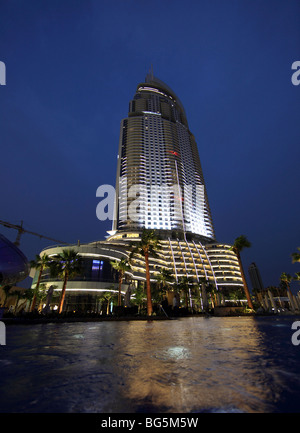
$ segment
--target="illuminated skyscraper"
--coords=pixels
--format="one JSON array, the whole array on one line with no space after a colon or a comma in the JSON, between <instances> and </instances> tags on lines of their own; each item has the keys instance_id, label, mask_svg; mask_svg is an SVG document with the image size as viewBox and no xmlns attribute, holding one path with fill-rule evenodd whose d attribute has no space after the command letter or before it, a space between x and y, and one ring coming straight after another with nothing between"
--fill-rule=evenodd
<instances>
[{"instance_id":1,"label":"illuminated skyscraper","mask_svg":"<svg viewBox=\"0 0 300 433\"><path fill-rule=\"evenodd\" d=\"M130 101L128 117L122 120L119 147L116 190L120 198L115 208L115 219L112 230L138 230L142 227L163 230L180 230L200 235L209 240L214 239L214 230L200 161L196 142L193 135L189 129L184 108L179 99L171 89L161 81L148 74L144 82L138 85L134 98Z\"/></svg>"},{"instance_id":2,"label":"illuminated skyscraper","mask_svg":"<svg viewBox=\"0 0 300 433\"><path fill-rule=\"evenodd\" d=\"M143 83L138 85L134 97L130 102L128 116L121 121L116 184L116 198L112 228L106 240L68 246L77 251L84 265L81 275L69 279L66 291L67 295L65 310L73 309L75 300L80 296L80 302L89 302L90 296L97 305L97 292L110 290L118 292L118 278L111 264L111 259L119 261L123 258L130 260L131 269L125 273L127 278L122 287L123 293L132 286L134 290L146 280L144 256L138 255L131 257L132 245L140 241L143 228L156 230L160 238L161 249L156 256L149 259L150 279L154 283L163 268L169 270L177 284L182 277L187 277L201 292L203 284L214 288L219 292L215 302L224 306L226 293L244 287L237 258L231 246L218 243L215 239L214 229L195 137L190 131L183 106L179 99L169 87L149 73ZM48 287L55 285L60 291L62 283L53 279L45 269L41 281ZM58 246L41 251L41 255L46 254L55 258L66 246ZM31 288L35 288L38 276L37 272ZM203 293L200 301L204 303Z\"/></svg>"}]
</instances>

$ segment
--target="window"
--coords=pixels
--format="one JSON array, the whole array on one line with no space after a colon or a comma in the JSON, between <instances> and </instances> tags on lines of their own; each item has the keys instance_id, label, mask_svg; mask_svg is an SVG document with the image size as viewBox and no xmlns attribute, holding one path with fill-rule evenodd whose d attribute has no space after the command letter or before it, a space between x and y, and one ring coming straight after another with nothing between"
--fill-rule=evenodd
<instances>
[{"instance_id":1,"label":"window","mask_svg":"<svg viewBox=\"0 0 300 433\"><path fill-rule=\"evenodd\" d=\"M92 271L96 271L99 270L100 264L100 260L93 260L92 267Z\"/></svg>"},{"instance_id":2,"label":"window","mask_svg":"<svg viewBox=\"0 0 300 433\"><path fill-rule=\"evenodd\" d=\"M93 260L92 267L92 271L96 271L104 269L103 268L103 263L105 263L101 260Z\"/></svg>"}]
</instances>

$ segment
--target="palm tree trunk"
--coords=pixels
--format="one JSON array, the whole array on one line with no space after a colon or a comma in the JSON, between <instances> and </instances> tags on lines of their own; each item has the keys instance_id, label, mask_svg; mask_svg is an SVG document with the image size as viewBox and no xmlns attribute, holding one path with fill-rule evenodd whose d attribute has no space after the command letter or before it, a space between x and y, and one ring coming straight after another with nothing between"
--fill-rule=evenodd
<instances>
[{"instance_id":1,"label":"palm tree trunk","mask_svg":"<svg viewBox=\"0 0 300 433\"><path fill-rule=\"evenodd\" d=\"M292 297L292 294L289 283L287 281L284 283L286 283L287 291L287 295L289 293Z\"/></svg>"},{"instance_id":2,"label":"palm tree trunk","mask_svg":"<svg viewBox=\"0 0 300 433\"><path fill-rule=\"evenodd\" d=\"M149 256L148 252L145 252L145 258L146 276L146 285L147 303L147 315L150 316L152 315L152 308L151 289L150 280L149 261Z\"/></svg>"},{"instance_id":3,"label":"palm tree trunk","mask_svg":"<svg viewBox=\"0 0 300 433\"><path fill-rule=\"evenodd\" d=\"M30 311L31 313L34 309L36 304L36 293L35 293L31 304Z\"/></svg>"},{"instance_id":4,"label":"palm tree trunk","mask_svg":"<svg viewBox=\"0 0 300 433\"><path fill-rule=\"evenodd\" d=\"M31 306L30 311L31 313L34 309L36 304L37 292L39 288L41 277L43 270L43 266L41 266L38 279L36 286L34 295Z\"/></svg>"},{"instance_id":5,"label":"palm tree trunk","mask_svg":"<svg viewBox=\"0 0 300 433\"><path fill-rule=\"evenodd\" d=\"M245 276L241 259L240 255L238 252L236 253L240 268L242 279L244 287L244 289L248 304L249 308L253 310L253 306L248 287L245 277Z\"/></svg>"},{"instance_id":6,"label":"palm tree trunk","mask_svg":"<svg viewBox=\"0 0 300 433\"><path fill-rule=\"evenodd\" d=\"M27 299L25 299L25 301L21 304L19 308L20 308L20 310L23 308L25 308L27 301Z\"/></svg>"},{"instance_id":7,"label":"palm tree trunk","mask_svg":"<svg viewBox=\"0 0 300 433\"><path fill-rule=\"evenodd\" d=\"M3 307L6 307L7 297L8 299L8 294L5 294L5 299L4 300Z\"/></svg>"},{"instance_id":8,"label":"palm tree trunk","mask_svg":"<svg viewBox=\"0 0 300 433\"><path fill-rule=\"evenodd\" d=\"M276 288L277 295L280 307L284 308L283 307L282 302L280 298L280 293L278 288Z\"/></svg>"},{"instance_id":9,"label":"palm tree trunk","mask_svg":"<svg viewBox=\"0 0 300 433\"><path fill-rule=\"evenodd\" d=\"M60 315L62 311L65 298L66 286L67 286L68 276L68 272L66 272L64 278L64 280L62 292L59 306L59 313Z\"/></svg>"},{"instance_id":10,"label":"palm tree trunk","mask_svg":"<svg viewBox=\"0 0 300 433\"><path fill-rule=\"evenodd\" d=\"M20 299L20 295L19 297L18 295L17 300L15 307L15 315L17 312L18 306Z\"/></svg>"}]
</instances>

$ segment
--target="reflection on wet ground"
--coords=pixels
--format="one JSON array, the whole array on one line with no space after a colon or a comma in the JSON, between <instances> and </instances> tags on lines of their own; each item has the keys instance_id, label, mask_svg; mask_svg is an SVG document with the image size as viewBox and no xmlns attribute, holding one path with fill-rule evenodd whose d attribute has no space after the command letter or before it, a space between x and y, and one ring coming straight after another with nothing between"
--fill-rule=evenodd
<instances>
[{"instance_id":1,"label":"reflection on wet ground","mask_svg":"<svg viewBox=\"0 0 300 433\"><path fill-rule=\"evenodd\" d=\"M291 326L297 317L235 317L231 318L215 317L195 317L168 321L144 321L18 325L7 326L7 345L0 348L1 379L0 412L65 412L130 413L147 412L151 413L245 412L300 412L300 380L298 372L300 357L300 346L294 346L291 342Z\"/></svg>"}]
</instances>

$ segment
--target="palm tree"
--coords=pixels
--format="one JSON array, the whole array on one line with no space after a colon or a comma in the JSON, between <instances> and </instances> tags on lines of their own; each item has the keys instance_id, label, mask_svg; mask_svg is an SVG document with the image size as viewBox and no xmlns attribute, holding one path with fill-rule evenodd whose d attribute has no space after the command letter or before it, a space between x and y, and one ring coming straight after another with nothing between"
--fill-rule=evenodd
<instances>
[{"instance_id":1,"label":"palm tree","mask_svg":"<svg viewBox=\"0 0 300 433\"><path fill-rule=\"evenodd\" d=\"M214 283L208 282L206 286L207 295L208 293L210 296L211 304L211 308L214 308L216 305L216 288Z\"/></svg>"},{"instance_id":2,"label":"palm tree","mask_svg":"<svg viewBox=\"0 0 300 433\"><path fill-rule=\"evenodd\" d=\"M300 272L296 272L298 273L295 273L295 275L293 279L296 281L300 281Z\"/></svg>"},{"instance_id":3,"label":"palm tree","mask_svg":"<svg viewBox=\"0 0 300 433\"><path fill-rule=\"evenodd\" d=\"M280 277L280 281L286 288L288 292L289 292L291 296L292 294L290 287L290 284L292 280L292 276L284 272L283 272Z\"/></svg>"},{"instance_id":4,"label":"palm tree","mask_svg":"<svg viewBox=\"0 0 300 433\"><path fill-rule=\"evenodd\" d=\"M150 279L149 260L149 256L157 257L156 251L161 248L160 242L160 238L156 234L154 230L144 228L141 235L141 240L136 244L132 244L133 248L130 257L131 259L134 254L139 254L143 256L145 260L146 280L147 309L147 315L151 317L153 309L152 306L151 290Z\"/></svg>"},{"instance_id":5,"label":"palm tree","mask_svg":"<svg viewBox=\"0 0 300 433\"><path fill-rule=\"evenodd\" d=\"M188 309L188 303L189 297L191 302L191 298L190 287L192 283L192 279L186 276L181 276L183 277L178 278L178 282L177 285L179 289L180 290L184 293L185 299L186 308ZM192 308L192 305L191 306Z\"/></svg>"},{"instance_id":6,"label":"palm tree","mask_svg":"<svg viewBox=\"0 0 300 433\"><path fill-rule=\"evenodd\" d=\"M101 299L104 299L106 302L106 315L109 315L109 309L111 300L113 300L115 293L113 291L109 290L104 292L101 294Z\"/></svg>"},{"instance_id":7,"label":"palm tree","mask_svg":"<svg viewBox=\"0 0 300 433\"><path fill-rule=\"evenodd\" d=\"M34 291L32 289L28 289L24 291L22 296L23 302L19 307L20 310L25 307L28 301L29 301L29 305L30 305L33 299L34 295Z\"/></svg>"},{"instance_id":8,"label":"palm tree","mask_svg":"<svg viewBox=\"0 0 300 433\"><path fill-rule=\"evenodd\" d=\"M296 248L299 250L299 252L292 253L292 261L293 263L298 262L300 262L300 251L300 247Z\"/></svg>"},{"instance_id":9,"label":"palm tree","mask_svg":"<svg viewBox=\"0 0 300 433\"><path fill-rule=\"evenodd\" d=\"M163 268L159 271L161 272L156 276L156 279L158 283L161 288L162 293L165 294L167 286L174 281L174 278L172 272L167 268Z\"/></svg>"},{"instance_id":10,"label":"palm tree","mask_svg":"<svg viewBox=\"0 0 300 433\"><path fill-rule=\"evenodd\" d=\"M138 306L138 313L140 313L145 300L145 291L143 286L139 284L135 291L134 296L133 302Z\"/></svg>"},{"instance_id":11,"label":"palm tree","mask_svg":"<svg viewBox=\"0 0 300 433\"><path fill-rule=\"evenodd\" d=\"M5 296L3 304L3 307L7 306L6 305L7 298L8 298L10 294L10 289L14 286L8 285L6 285L0 288L4 291Z\"/></svg>"},{"instance_id":12,"label":"palm tree","mask_svg":"<svg viewBox=\"0 0 300 433\"><path fill-rule=\"evenodd\" d=\"M47 297L47 294L48 290L46 284L42 284L41 283L39 293L38 291L37 296L36 301L37 299L37 305L39 309L40 304L44 302Z\"/></svg>"},{"instance_id":13,"label":"palm tree","mask_svg":"<svg viewBox=\"0 0 300 433\"><path fill-rule=\"evenodd\" d=\"M206 278L202 277L200 277L199 280L199 285L198 298L200 302L202 309L204 310L208 307L207 290L208 281Z\"/></svg>"},{"instance_id":14,"label":"palm tree","mask_svg":"<svg viewBox=\"0 0 300 433\"><path fill-rule=\"evenodd\" d=\"M121 305L121 289L122 283L125 273L126 272L130 271L131 267L127 259L123 258L122 257L120 261L111 261L110 264L111 264L113 268L117 270L119 275L119 286L118 303L119 308Z\"/></svg>"},{"instance_id":15,"label":"palm tree","mask_svg":"<svg viewBox=\"0 0 300 433\"><path fill-rule=\"evenodd\" d=\"M19 290L15 290L12 292L10 292L8 296L16 297L17 298L14 308L14 314L18 313L17 312L18 307L20 299L25 297L23 291Z\"/></svg>"},{"instance_id":16,"label":"palm tree","mask_svg":"<svg viewBox=\"0 0 300 433\"><path fill-rule=\"evenodd\" d=\"M241 305L241 301L240 301L243 297L243 290L241 289L235 289L234 291L230 292L229 297L229 299L231 299L237 303L237 305Z\"/></svg>"},{"instance_id":17,"label":"palm tree","mask_svg":"<svg viewBox=\"0 0 300 433\"><path fill-rule=\"evenodd\" d=\"M248 304L249 308L253 310L253 306L250 294L246 280L242 264L240 253L244 248L248 248L251 247L251 244L246 237L246 236L242 235L235 239L233 246L229 250L233 250L236 255L238 260L242 278L244 289Z\"/></svg>"},{"instance_id":18,"label":"palm tree","mask_svg":"<svg viewBox=\"0 0 300 433\"><path fill-rule=\"evenodd\" d=\"M57 256L54 259L49 265L51 272L52 276L57 276L63 280L63 284L60 301L58 309L58 313L61 314L63 307L64 302L67 283L69 279L75 276L81 272L81 260L78 254L75 250L69 249L63 249L61 253Z\"/></svg>"},{"instance_id":19,"label":"palm tree","mask_svg":"<svg viewBox=\"0 0 300 433\"><path fill-rule=\"evenodd\" d=\"M38 278L34 292L34 296L32 302L30 311L33 311L35 307L37 296L37 295L39 288L42 274L43 270L49 267L50 259L48 255L44 254L41 258L38 254L35 259L30 261L30 266L40 271L39 272Z\"/></svg>"}]
</instances>

